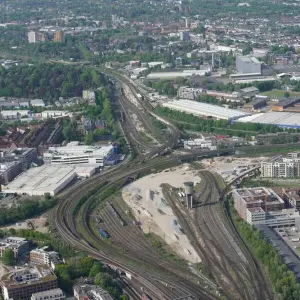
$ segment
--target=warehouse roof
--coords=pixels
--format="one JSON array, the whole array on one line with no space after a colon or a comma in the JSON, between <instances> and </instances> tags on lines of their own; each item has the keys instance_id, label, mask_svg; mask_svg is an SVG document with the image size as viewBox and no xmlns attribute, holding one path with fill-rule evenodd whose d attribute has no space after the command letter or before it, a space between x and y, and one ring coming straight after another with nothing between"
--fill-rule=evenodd
<instances>
[{"instance_id":1,"label":"warehouse roof","mask_svg":"<svg viewBox=\"0 0 300 300\"><path fill-rule=\"evenodd\" d=\"M174 100L176 101L171 101L163 104L163 106L172 109L201 116L213 117L219 119L227 119L225 120L235 119L239 117L246 116L247 114L238 110L230 109L215 105L193 101L187 100Z\"/></svg>"},{"instance_id":2,"label":"warehouse roof","mask_svg":"<svg viewBox=\"0 0 300 300\"><path fill-rule=\"evenodd\" d=\"M239 90L243 93L258 92L260 91L255 87L253 87L255 86L249 87Z\"/></svg>"},{"instance_id":3,"label":"warehouse roof","mask_svg":"<svg viewBox=\"0 0 300 300\"><path fill-rule=\"evenodd\" d=\"M71 178L76 176L75 168L67 165L44 165L40 167L35 167L28 170L17 177L5 187L4 192L8 192L10 191L13 193L27 194L31 195L33 190L37 194L43 194L48 193L52 194L58 192L58 190L63 183L67 181Z\"/></svg>"},{"instance_id":4,"label":"warehouse roof","mask_svg":"<svg viewBox=\"0 0 300 300\"><path fill-rule=\"evenodd\" d=\"M298 113L284 112L275 112L270 112L257 114L250 116L240 118L236 121L239 122L247 123L249 122L254 123L267 124L276 125L281 127L296 128L300 128L300 114Z\"/></svg>"}]
</instances>

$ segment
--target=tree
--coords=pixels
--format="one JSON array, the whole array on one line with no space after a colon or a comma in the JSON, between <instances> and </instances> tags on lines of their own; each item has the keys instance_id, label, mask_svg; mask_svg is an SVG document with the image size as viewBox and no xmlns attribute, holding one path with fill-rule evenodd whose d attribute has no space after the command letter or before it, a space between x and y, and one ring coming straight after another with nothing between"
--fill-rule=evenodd
<instances>
[{"instance_id":1,"label":"tree","mask_svg":"<svg viewBox=\"0 0 300 300\"><path fill-rule=\"evenodd\" d=\"M95 277L97 274L102 273L105 269L103 264L99 262L95 262L91 269L90 270L89 276L91 277Z\"/></svg>"},{"instance_id":2,"label":"tree","mask_svg":"<svg viewBox=\"0 0 300 300\"><path fill-rule=\"evenodd\" d=\"M106 288L113 285L113 279L111 275L106 273L98 273L95 277L95 283L98 285L103 288Z\"/></svg>"},{"instance_id":3,"label":"tree","mask_svg":"<svg viewBox=\"0 0 300 300\"><path fill-rule=\"evenodd\" d=\"M12 249L9 248L4 251L2 259L4 264L10 266L14 265L14 261L15 261L14 257L14 253Z\"/></svg>"}]
</instances>

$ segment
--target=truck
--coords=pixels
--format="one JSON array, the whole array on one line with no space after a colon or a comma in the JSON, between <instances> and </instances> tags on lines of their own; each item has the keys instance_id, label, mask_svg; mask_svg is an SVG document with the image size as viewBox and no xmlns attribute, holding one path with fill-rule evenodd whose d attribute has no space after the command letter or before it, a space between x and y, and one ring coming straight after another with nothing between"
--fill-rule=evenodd
<instances>
[{"instance_id":1,"label":"truck","mask_svg":"<svg viewBox=\"0 0 300 300\"><path fill-rule=\"evenodd\" d=\"M293 237L292 242L299 242L300 240L300 238L294 238Z\"/></svg>"},{"instance_id":2,"label":"truck","mask_svg":"<svg viewBox=\"0 0 300 300\"><path fill-rule=\"evenodd\" d=\"M103 238L108 239L110 237L108 232L102 228L100 226L99 230L100 234Z\"/></svg>"}]
</instances>

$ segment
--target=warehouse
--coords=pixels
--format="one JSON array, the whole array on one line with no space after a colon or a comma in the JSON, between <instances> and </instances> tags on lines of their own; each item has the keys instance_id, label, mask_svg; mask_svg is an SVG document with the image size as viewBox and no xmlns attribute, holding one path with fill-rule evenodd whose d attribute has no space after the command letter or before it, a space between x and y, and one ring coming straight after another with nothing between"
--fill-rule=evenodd
<instances>
[{"instance_id":1,"label":"warehouse","mask_svg":"<svg viewBox=\"0 0 300 300\"><path fill-rule=\"evenodd\" d=\"M146 78L150 80L158 80L156 79L167 80L174 79L179 77L183 77L185 78L198 75L201 76L205 76L206 73L210 71L208 70L182 70L184 71L180 71L174 72L176 71L168 72L155 72L148 74Z\"/></svg>"},{"instance_id":2,"label":"warehouse","mask_svg":"<svg viewBox=\"0 0 300 300\"><path fill-rule=\"evenodd\" d=\"M64 188L77 176L74 167L65 165L44 165L40 167L35 167L28 170L17 177L11 182L7 185L2 187L2 192L8 194L25 194L30 196L37 195L41 196L47 194L54 196Z\"/></svg>"},{"instance_id":3,"label":"warehouse","mask_svg":"<svg viewBox=\"0 0 300 300\"><path fill-rule=\"evenodd\" d=\"M248 115L245 113L237 110L225 108L220 106L204 103L187 100L171 101L163 104L163 106L173 110L176 110L190 114L198 116L212 117L212 118L228 120L232 120Z\"/></svg>"},{"instance_id":4,"label":"warehouse","mask_svg":"<svg viewBox=\"0 0 300 300\"><path fill-rule=\"evenodd\" d=\"M300 129L300 118L298 113L282 112L275 112L271 111L273 112L261 113L250 116L243 117L238 119L237 122L250 123L257 123L262 124L275 125L280 127L289 128Z\"/></svg>"}]
</instances>

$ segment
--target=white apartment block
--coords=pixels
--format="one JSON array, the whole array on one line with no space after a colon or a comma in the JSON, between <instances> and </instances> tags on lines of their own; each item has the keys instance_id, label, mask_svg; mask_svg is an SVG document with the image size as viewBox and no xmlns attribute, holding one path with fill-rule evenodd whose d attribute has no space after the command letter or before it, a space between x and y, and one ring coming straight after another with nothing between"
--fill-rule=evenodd
<instances>
[{"instance_id":1,"label":"white apartment block","mask_svg":"<svg viewBox=\"0 0 300 300\"><path fill-rule=\"evenodd\" d=\"M60 288L55 288L57 289L52 289L47 291L35 293L33 295L32 293L31 300L62 300L66 299L66 297Z\"/></svg>"},{"instance_id":2,"label":"white apartment block","mask_svg":"<svg viewBox=\"0 0 300 300\"><path fill-rule=\"evenodd\" d=\"M60 259L59 255L57 252L53 251L47 251L43 248L38 248L40 249L35 249L31 251L30 252L30 261L35 264L46 264L50 266L51 264L51 262L57 263Z\"/></svg>"},{"instance_id":3,"label":"white apartment block","mask_svg":"<svg viewBox=\"0 0 300 300\"><path fill-rule=\"evenodd\" d=\"M300 177L300 158L299 153L295 152L293 153L288 153L288 157L286 158L285 158L281 156L276 157L269 161L265 161L261 163L261 177L274 178L295 178Z\"/></svg>"}]
</instances>

